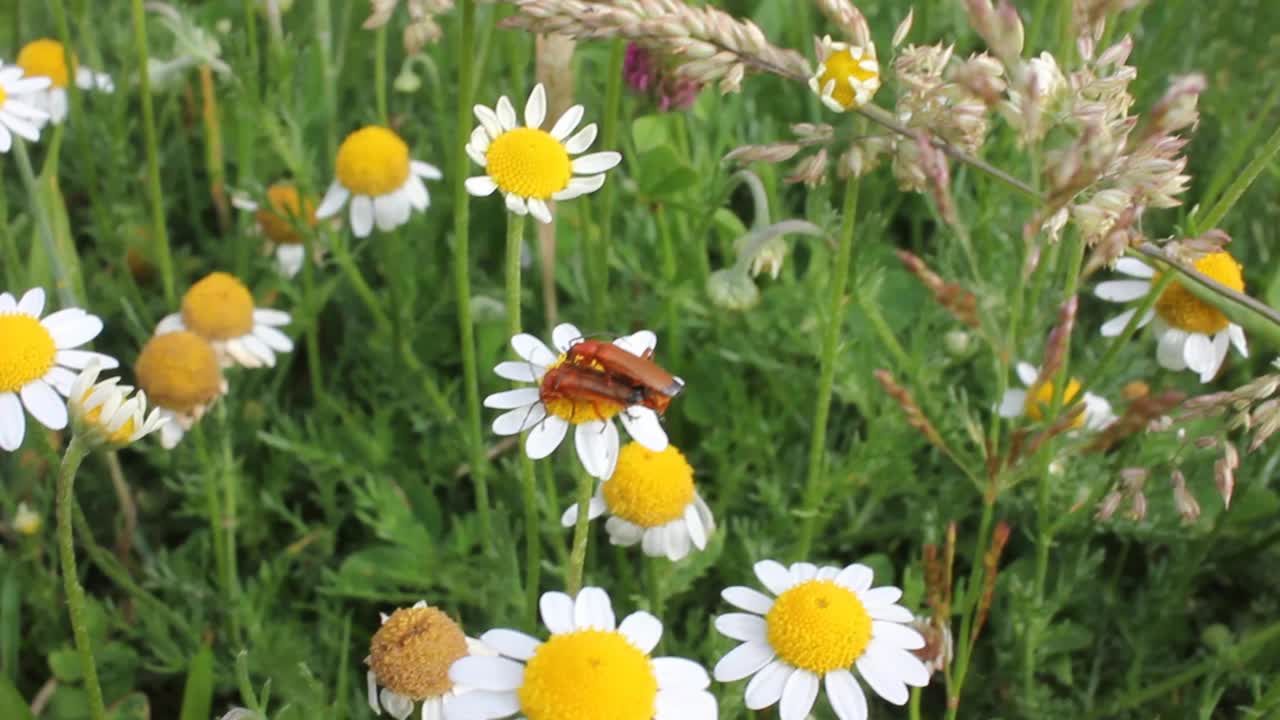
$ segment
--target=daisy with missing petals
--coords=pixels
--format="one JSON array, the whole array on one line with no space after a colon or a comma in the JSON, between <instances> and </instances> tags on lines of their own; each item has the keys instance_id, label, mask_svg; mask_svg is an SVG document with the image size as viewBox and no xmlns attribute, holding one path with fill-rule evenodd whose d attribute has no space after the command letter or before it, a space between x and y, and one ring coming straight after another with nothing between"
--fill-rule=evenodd
<instances>
[{"instance_id":1,"label":"daisy with missing petals","mask_svg":"<svg viewBox=\"0 0 1280 720\"><path fill-rule=\"evenodd\" d=\"M880 72L874 44L869 42L865 47L834 41L828 36L824 36L818 48L819 63L815 73L809 80L809 86L828 108L836 112L842 112L862 106L869 102L881 85Z\"/></svg>"},{"instance_id":2,"label":"daisy with missing petals","mask_svg":"<svg viewBox=\"0 0 1280 720\"><path fill-rule=\"evenodd\" d=\"M664 557L676 562L688 555L691 548L705 549L709 535L714 529L714 520L710 509L695 490L692 467L673 444L658 453L634 441L622 447L614 473L599 485L588 509L590 520L609 512L606 528L612 544L627 547L641 542L643 552L650 557ZM575 525L579 507L574 503L561 517L562 526L569 527Z\"/></svg>"},{"instance_id":3,"label":"daisy with missing petals","mask_svg":"<svg viewBox=\"0 0 1280 720\"><path fill-rule=\"evenodd\" d=\"M668 446L667 437L655 411L640 405L627 406L602 399L586 399L563 392L559 387L554 369L566 362L566 352L583 337L575 326L565 323L554 328L552 336L555 353L534 336L523 333L512 338L511 345L521 360L502 362L495 369L496 374L508 380L535 383L537 387L527 387L496 393L485 398L485 407L508 411L494 420L492 428L496 434L506 436L528 431L525 449L530 458L541 459L550 455L560 444L571 426L575 427L575 449L588 473L597 478L608 478L613 474L619 455L619 434L612 420L618 416L633 439L653 451L660 452ZM613 344L639 357L656 346L657 337L647 330L616 339Z\"/></svg>"},{"instance_id":4,"label":"daisy with missing petals","mask_svg":"<svg viewBox=\"0 0 1280 720\"><path fill-rule=\"evenodd\" d=\"M1055 393L1055 385L1048 381L1036 387L1040 370L1027 362L1019 362L1016 366L1016 372L1025 389L1012 388L1006 391L998 410L1000 417L1011 418L1025 415L1035 422L1041 421L1051 408ZM1115 416L1107 399L1086 391L1083 398L1085 409L1072 423L1072 427L1077 429L1083 427L1093 431L1101 430L1115 420ZM1062 403L1064 410L1071 407L1081 389L1081 382L1076 378L1070 378L1062 395Z\"/></svg>"},{"instance_id":5,"label":"daisy with missing petals","mask_svg":"<svg viewBox=\"0 0 1280 720\"><path fill-rule=\"evenodd\" d=\"M412 714L417 703L421 703L421 720L442 720L447 706L455 696L467 689L454 685L449 676L449 670L455 661L471 655L495 655L483 643L465 636L459 626L441 610L421 601L411 607L397 609L391 615L381 614L381 626L371 640L370 652L364 661L370 668L367 674L368 702L372 710L379 715L384 711L399 720L405 720Z\"/></svg>"},{"instance_id":6,"label":"daisy with missing petals","mask_svg":"<svg viewBox=\"0 0 1280 720\"><path fill-rule=\"evenodd\" d=\"M617 624L608 594L600 588L587 587L574 598L559 592L545 592L540 601L541 618L552 634L545 642L515 630L494 629L481 636L482 641L499 652L500 657L465 657L456 662L450 670L450 679L475 690L457 697L445 710L446 720L494 720L515 715L528 720L714 720L717 716L717 701L707 690L710 680L702 666L690 660L673 657L650 658L662 635L662 622L647 612L634 612Z\"/></svg>"},{"instance_id":7,"label":"daisy with missing petals","mask_svg":"<svg viewBox=\"0 0 1280 720\"><path fill-rule=\"evenodd\" d=\"M136 363L135 372L139 385L147 394L165 422L160 428L161 445L170 450L181 441L185 433L201 418L212 403L227 392L228 386L213 346L205 339L189 331L177 331L152 337L143 348Z\"/></svg>"},{"instance_id":8,"label":"daisy with missing petals","mask_svg":"<svg viewBox=\"0 0 1280 720\"><path fill-rule=\"evenodd\" d=\"M25 45L18 54L17 63L28 76L48 78L50 82L45 88L31 96L31 101L35 106L48 113L50 121L57 126L65 120L68 109L68 88L73 76L77 87L86 91L92 90L110 93L114 92L114 83L109 75L93 71L80 65L72 58L71 69L67 63L67 55L62 44L58 41L46 38L33 41Z\"/></svg>"},{"instance_id":9,"label":"daisy with missing petals","mask_svg":"<svg viewBox=\"0 0 1280 720\"><path fill-rule=\"evenodd\" d=\"M546 95L542 84L537 84L530 95L524 109L524 127L520 127L512 104L506 96L501 96L494 110L482 105L474 106L474 114L481 124L475 128L465 149L472 160L485 169L487 174L466 179L466 189L471 195L485 197L499 189L503 194L509 211L521 215L530 214L543 223L551 223L550 201L567 200L596 191L604 184L606 172L619 164L622 155L614 151L599 152L572 158L588 149L597 135L597 126L591 123L574 133L584 114L584 106L574 105L558 119L549 132L540 129L546 118Z\"/></svg>"},{"instance_id":10,"label":"daisy with missing petals","mask_svg":"<svg viewBox=\"0 0 1280 720\"><path fill-rule=\"evenodd\" d=\"M49 118L49 114L40 108L37 95L49 87L51 82L48 77L24 77L21 67L0 63L0 153L7 153L12 146L14 134L31 142L38 142L41 127Z\"/></svg>"},{"instance_id":11,"label":"daisy with missing petals","mask_svg":"<svg viewBox=\"0 0 1280 720\"><path fill-rule=\"evenodd\" d=\"M249 368L274 367L276 352L291 352L294 344L278 327L286 325L292 320L287 312L271 309L257 309L250 291L236 277L224 272L214 272L193 285L183 297L181 312L172 314L162 319L154 332L159 335L188 329L211 343L223 367L238 365Z\"/></svg>"},{"instance_id":12,"label":"daisy with missing petals","mask_svg":"<svg viewBox=\"0 0 1280 720\"><path fill-rule=\"evenodd\" d=\"M68 424L67 402L62 398L71 393L76 376L71 370L80 370L95 362L102 368L110 369L119 366L115 359L102 354L74 349L94 339L103 329L103 321L79 308L62 309L41 319L45 304L45 291L39 287L28 291L18 300L10 293L0 293L0 449L13 452L23 443L26 426L24 408L40 423L51 430L63 430Z\"/></svg>"},{"instance_id":13,"label":"daisy with missing petals","mask_svg":"<svg viewBox=\"0 0 1280 720\"><path fill-rule=\"evenodd\" d=\"M131 396L132 387L118 384L119 377L112 377L100 382L96 381L101 371L99 365L95 361L74 380L69 399L72 422L77 434L88 439L95 446L117 449L133 443L158 429L169 420L155 407L150 414L146 415L147 403L145 392L139 391Z\"/></svg>"},{"instance_id":14,"label":"daisy with missing petals","mask_svg":"<svg viewBox=\"0 0 1280 720\"><path fill-rule=\"evenodd\" d=\"M1243 329L1231 321L1217 308L1195 296L1178 280L1174 280L1155 303L1154 310L1140 318L1138 326L1143 327L1154 319L1153 328L1157 341L1157 360L1162 367L1176 371L1189 369L1198 374L1202 384L1210 381L1219 373L1231 344L1244 357L1248 357L1248 348ZM1122 258L1116 261L1116 271L1135 279L1101 282L1094 291L1098 297L1112 302L1131 303L1139 301L1147 295L1158 275L1152 267L1134 258ZM1244 283L1240 264L1227 252L1221 251L1204 255L1194 262L1195 269L1233 290L1244 292ZM1104 337L1118 336L1136 312L1134 307L1103 323L1101 332Z\"/></svg>"},{"instance_id":15,"label":"daisy with missing petals","mask_svg":"<svg viewBox=\"0 0 1280 720\"><path fill-rule=\"evenodd\" d=\"M303 198L293 182L276 182L266 189L266 208L244 194L233 195L232 203L237 209L254 213L257 229L267 241L266 251L274 252L277 271L286 278L293 278L301 269L305 259L305 244L299 228L314 229L318 222L316 218L316 203L313 197ZM317 247L314 252L318 263L321 250Z\"/></svg>"},{"instance_id":16,"label":"daisy with missing petals","mask_svg":"<svg viewBox=\"0 0 1280 720\"><path fill-rule=\"evenodd\" d=\"M856 666L859 675L877 695L898 706L908 702L908 686L925 687L931 673L911 651L925 647L924 637L909 627L913 613L896 603L903 591L891 586L872 588L873 571L865 565L853 564L842 569L798 562L788 567L768 559L755 564L755 574L775 598L747 587L729 587L721 594L727 602L748 612L720 615L714 623L719 632L743 643L720 659L713 673L718 682L732 682L754 675L745 690L745 706L756 711L780 702L780 720L803 720L814 706L821 683L839 720L864 720L868 713L866 697L850 668Z\"/></svg>"},{"instance_id":17,"label":"daisy with missing petals","mask_svg":"<svg viewBox=\"0 0 1280 720\"><path fill-rule=\"evenodd\" d=\"M349 199L351 206L349 214L352 231L356 237L367 237L375 225L380 231L387 232L408 223L412 210L425 211L431 202L424 180L442 179L441 171L433 165L410 159L408 145L391 129L380 126L366 126L348 135L339 147L335 167L335 177L315 213L316 218L323 220L336 216Z\"/></svg>"}]
</instances>

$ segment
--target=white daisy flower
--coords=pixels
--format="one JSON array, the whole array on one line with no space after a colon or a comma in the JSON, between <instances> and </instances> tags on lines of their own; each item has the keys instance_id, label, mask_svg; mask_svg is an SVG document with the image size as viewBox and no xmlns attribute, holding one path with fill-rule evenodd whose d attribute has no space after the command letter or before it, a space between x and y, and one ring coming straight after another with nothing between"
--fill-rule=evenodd
<instances>
[{"instance_id":1,"label":"white daisy flower","mask_svg":"<svg viewBox=\"0 0 1280 720\"><path fill-rule=\"evenodd\" d=\"M880 72L874 44L862 47L834 41L828 36L824 36L819 47L819 61L815 74L809 79L809 86L828 108L836 112L841 112L863 106L870 101L881 85Z\"/></svg>"},{"instance_id":2,"label":"white daisy flower","mask_svg":"<svg viewBox=\"0 0 1280 720\"><path fill-rule=\"evenodd\" d=\"M481 636L482 642L500 652L500 657L465 657L455 663L448 674L454 682L475 689L445 707L446 720L493 720L514 716L530 720L605 718L612 720L714 720L717 716L717 701L707 690L710 680L701 664L677 657L649 657L662 636L662 622L647 612L634 612L617 624L608 594L600 588L587 587L575 599L562 592L545 592L540 601L541 618L552 634L545 642L515 630L494 629Z\"/></svg>"},{"instance_id":3,"label":"white daisy flower","mask_svg":"<svg viewBox=\"0 0 1280 720\"><path fill-rule=\"evenodd\" d=\"M193 332L176 331L152 337L143 348L136 363L135 372L139 385L146 393L164 421L160 428L161 445L167 449L174 448L214 402L229 390L217 354L209 341Z\"/></svg>"},{"instance_id":4,"label":"white daisy flower","mask_svg":"<svg viewBox=\"0 0 1280 720\"><path fill-rule=\"evenodd\" d=\"M1007 390L998 409L999 415L1006 418L1020 417L1024 414L1035 422L1041 421L1050 409L1055 393L1055 386L1050 381L1035 387L1040 372L1039 368L1025 362L1019 362L1015 367L1018 377L1026 389L1011 388ZM1084 427L1092 431L1102 430L1116 419L1109 402L1101 396L1086 391L1083 400L1086 410L1073 421L1073 428ZM1070 407L1081 390L1081 382L1076 378L1071 378L1063 392L1062 400L1064 409Z\"/></svg>"},{"instance_id":5,"label":"white daisy flower","mask_svg":"<svg viewBox=\"0 0 1280 720\"><path fill-rule=\"evenodd\" d=\"M679 450L670 444L663 451L655 452L633 441L621 449L616 468L610 477L600 483L589 505L589 518L594 519L609 512L606 528L612 544L627 547L641 542L643 552L652 557L664 556L674 562L686 557L692 548L705 549L710 534L715 526L711 510L698 494L694 484L693 469ZM578 505L573 503L562 515L561 522L564 527L574 526L578 516Z\"/></svg>"},{"instance_id":6,"label":"white daisy flower","mask_svg":"<svg viewBox=\"0 0 1280 720\"><path fill-rule=\"evenodd\" d=\"M620 163L621 155L613 150L574 157L590 147L597 135L597 126L591 123L574 133L584 114L584 106L574 105L558 119L549 132L540 129L546 118L546 94L542 85L538 83L530 94L524 110L524 126L520 128L512 103L503 95L494 109L481 105L474 106L474 113L479 122L465 148L471 159L485 170L487 174L466 179L466 189L471 195L485 197L498 190L504 194L508 211L521 215L530 214L543 223L551 223L550 201L568 200L598 190L605 182L605 173Z\"/></svg>"},{"instance_id":7,"label":"white daisy flower","mask_svg":"<svg viewBox=\"0 0 1280 720\"><path fill-rule=\"evenodd\" d=\"M349 134L339 148L335 166L335 178L315 212L316 218L323 220L335 216L350 199L351 203L349 215L352 231L356 237L368 237L375 225L381 232L388 232L407 223L413 210L424 211L430 206L430 197L424 180L440 180L443 174L435 166L410 158L408 145L391 129L380 126L367 126Z\"/></svg>"},{"instance_id":8,"label":"white daisy flower","mask_svg":"<svg viewBox=\"0 0 1280 720\"><path fill-rule=\"evenodd\" d=\"M40 108L38 95L46 90L52 82L46 77L24 77L22 67L0 63L0 153L6 153L12 148L14 134L31 142L38 142L41 127L49 118L49 114Z\"/></svg>"},{"instance_id":9,"label":"white daisy flower","mask_svg":"<svg viewBox=\"0 0 1280 720\"><path fill-rule=\"evenodd\" d=\"M495 652L479 641L465 636L460 627L442 611L420 600L411 607L397 609L391 615L381 614L381 627L372 637L369 655L364 660L370 669L367 674L368 704L375 714L387 713L398 720L406 720L421 702L420 720L443 720L446 706L458 695L467 692L467 688L454 684L449 677L449 668L460 658L471 656L495 656Z\"/></svg>"},{"instance_id":10,"label":"white daisy flower","mask_svg":"<svg viewBox=\"0 0 1280 720\"><path fill-rule=\"evenodd\" d=\"M714 623L719 632L743 643L725 655L715 667L714 678L721 682L732 682L754 675L745 690L746 707L757 711L780 702L780 720L801 720L812 710L822 684L836 716L841 720L864 720L868 713L866 697L850 668L856 666L859 675L876 694L895 705L905 705L909 696L907 686L925 687L931 673L910 651L923 648L926 640L908 625L915 616L897 603L903 591L891 586L871 588L873 573L869 567L856 563L842 568L797 562L788 568L770 559L755 564L755 574L775 598L747 587L729 587L721 593L725 601L748 612L720 615Z\"/></svg>"},{"instance_id":11,"label":"white daisy flower","mask_svg":"<svg viewBox=\"0 0 1280 720\"><path fill-rule=\"evenodd\" d=\"M79 308L66 308L40 319L45 306L45 291L39 287L27 291L18 301L11 293L0 293L0 377L0 450L13 451L20 447L25 436L26 423L23 407L40 423L51 430L63 430L68 424L67 403L63 398L70 393L76 376L71 370L81 370L94 361L107 370L119 366L115 359L99 353L74 349L94 339L103 329L103 321Z\"/></svg>"},{"instance_id":12,"label":"white daisy flower","mask_svg":"<svg viewBox=\"0 0 1280 720\"><path fill-rule=\"evenodd\" d=\"M290 314L278 310L256 308L251 293L237 278L225 272L213 272L194 284L183 297L181 311L162 318L155 331L158 335L184 330L189 330L207 339L212 345L223 367L238 365L249 368L272 367L275 363L275 353L292 352L293 341L277 328L291 322Z\"/></svg>"},{"instance_id":13,"label":"white daisy flower","mask_svg":"<svg viewBox=\"0 0 1280 720\"><path fill-rule=\"evenodd\" d=\"M507 380L535 383L536 387L519 388L490 395L483 400L486 407L508 411L493 420L492 429L498 435L515 435L529 430L524 448L531 459L547 458L560 444L571 425L575 428L575 449L588 474L598 478L610 478L617 464L620 444L618 431L612 420L617 416L635 441L658 453L668 446L667 436L655 411L642 406L575 397L559 390L553 370L565 362L569 348L584 337L575 326L564 322L553 329L552 340L558 352L553 352L536 337L523 333L512 338L512 347L522 360L501 362L494 372ZM657 341L655 334L646 330L616 339L614 344L638 356L653 350Z\"/></svg>"},{"instance_id":14,"label":"white daisy flower","mask_svg":"<svg viewBox=\"0 0 1280 720\"><path fill-rule=\"evenodd\" d=\"M119 385L119 377L112 377L98 383L101 369L97 362L92 362L76 379L71 388L69 403L73 426L78 434L89 439L93 445L119 449L133 443L158 429L169 420L155 407L148 416L145 392L139 391L131 396L132 386Z\"/></svg>"},{"instance_id":15,"label":"white daisy flower","mask_svg":"<svg viewBox=\"0 0 1280 720\"><path fill-rule=\"evenodd\" d=\"M27 76L48 78L50 82L46 87L30 96L30 103L48 114L48 119L56 126L65 120L68 109L68 87L73 75L77 87L84 91L114 92L114 83L109 75L91 70L78 64L73 56L72 62L74 73L68 66L64 46L57 40L44 38L30 42L21 49L17 58L17 65L21 66Z\"/></svg>"},{"instance_id":16,"label":"white daisy flower","mask_svg":"<svg viewBox=\"0 0 1280 720\"><path fill-rule=\"evenodd\" d=\"M276 270L285 278L294 278L302 268L306 254L304 240L299 231L299 227L313 228L317 227L316 204L314 197L302 198L296 186L291 182L282 181L273 184L266 189L266 209L249 196L239 193L233 194L232 203L237 209L254 213L257 231L265 238L267 243L265 250L274 254ZM320 247L314 246L314 262L319 263L322 253Z\"/></svg>"},{"instance_id":17,"label":"white daisy flower","mask_svg":"<svg viewBox=\"0 0 1280 720\"><path fill-rule=\"evenodd\" d=\"M1197 373L1202 384L1210 381L1219 373L1231 344L1244 357L1248 357L1247 342L1242 328L1228 319L1219 309L1197 297L1184 287L1181 280L1174 280L1164 291L1152 310L1139 319L1139 328L1154 321L1153 328L1157 341L1157 360L1162 367L1176 371L1189 369ZM1094 291L1099 298L1118 303L1134 303L1146 297L1158 273L1152 267L1137 259L1125 257L1116 261L1116 271L1136 279L1101 282ZM1193 263L1197 270L1230 288L1243 292L1244 283L1240 264L1227 252L1208 253ZM1104 337L1117 337L1138 310L1131 308L1102 324L1101 332Z\"/></svg>"}]
</instances>

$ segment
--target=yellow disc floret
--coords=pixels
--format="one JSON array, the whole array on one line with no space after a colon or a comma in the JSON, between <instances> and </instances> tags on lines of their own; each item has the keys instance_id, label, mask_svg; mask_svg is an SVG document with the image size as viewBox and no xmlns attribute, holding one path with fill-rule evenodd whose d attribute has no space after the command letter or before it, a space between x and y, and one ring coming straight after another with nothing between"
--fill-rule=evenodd
<instances>
[{"instance_id":1,"label":"yellow disc floret","mask_svg":"<svg viewBox=\"0 0 1280 720\"><path fill-rule=\"evenodd\" d=\"M267 190L268 205L256 211L255 217L266 237L277 244L301 244L303 241L296 228L298 224L313 228L316 224L315 212L316 204L313 198L302 199L296 187L291 183L283 182L271 185Z\"/></svg>"},{"instance_id":2,"label":"yellow disc floret","mask_svg":"<svg viewBox=\"0 0 1280 720\"><path fill-rule=\"evenodd\" d=\"M254 325L253 315L254 301L248 289L236 277L224 272L213 272L192 286L183 297L181 314L183 322L189 330L211 340L225 340L241 337L251 332Z\"/></svg>"},{"instance_id":3,"label":"yellow disc floret","mask_svg":"<svg viewBox=\"0 0 1280 720\"><path fill-rule=\"evenodd\" d=\"M433 607L419 607L397 609L373 636L368 663L376 676L378 684L402 696L416 700L439 696L453 688L448 673L449 667L457 660L467 654L466 638L459 626L443 612Z\"/></svg>"},{"instance_id":4,"label":"yellow disc floret","mask_svg":"<svg viewBox=\"0 0 1280 720\"><path fill-rule=\"evenodd\" d=\"M348 135L339 148L336 163L336 174L339 181L346 189L355 194L376 197L388 194L401 188L409 177L411 171L408 145L393 131L382 126L367 126Z\"/></svg>"},{"instance_id":5,"label":"yellow disc floret","mask_svg":"<svg viewBox=\"0 0 1280 720\"><path fill-rule=\"evenodd\" d=\"M572 176L572 166L568 152L564 145L547 132L540 129L524 127L505 132L491 143L486 153L486 169L489 176L504 193L513 193L519 197L546 200L567 187Z\"/></svg>"},{"instance_id":6,"label":"yellow disc floret","mask_svg":"<svg viewBox=\"0 0 1280 720\"><path fill-rule=\"evenodd\" d=\"M541 381L540 390L541 400L548 414L559 417L575 425L598 420L609 420L624 410L625 406L613 398L594 391L611 388L609 379L600 372L600 365L586 366L566 363L566 356L562 355L555 363L551 365Z\"/></svg>"},{"instance_id":7,"label":"yellow disc floret","mask_svg":"<svg viewBox=\"0 0 1280 720\"><path fill-rule=\"evenodd\" d=\"M1032 420L1037 422L1042 420L1052 405L1056 387L1051 383L1045 382L1029 391L1024 405L1027 416ZM1063 392L1062 401L1063 407L1069 407L1081 389L1081 382L1075 378L1071 378ZM1073 427L1078 427L1085 423L1085 416L1082 412L1072 423Z\"/></svg>"},{"instance_id":8,"label":"yellow disc floret","mask_svg":"<svg viewBox=\"0 0 1280 720\"><path fill-rule=\"evenodd\" d=\"M103 405L99 404L87 412L84 416L84 422L88 425L97 427L97 431L102 433L105 443L111 445L123 445L129 442L136 428L135 421L131 415L117 430L111 433L109 427L100 424ZM81 403L87 402L92 394L92 389L81 398Z\"/></svg>"},{"instance_id":9,"label":"yellow disc floret","mask_svg":"<svg viewBox=\"0 0 1280 720\"><path fill-rule=\"evenodd\" d=\"M17 58L17 63L23 70L26 75L48 77L54 87L64 88L68 86L70 74L63 45L59 42L51 39L38 39L27 44L20 51Z\"/></svg>"},{"instance_id":10,"label":"yellow disc floret","mask_svg":"<svg viewBox=\"0 0 1280 720\"><path fill-rule=\"evenodd\" d=\"M36 319L27 315L14 313L0 315L0 392L18 392L30 382L40 379L54 366L57 349L54 339L46 328Z\"/></svg>"},{"instance_id":11,"label":"yellow disc floret","mask_svg":"<svg viewBox=\"0 0 1280 720\"><path fill-rule=\"evenodd\" d=\"M207 340L191 332L181 331L154 336L142 349L135 370L139 384L155 405L180 413L186 413L213 400L220 392L222 377L216 354Z\"/></svg>"},{"instance_id":12,"label":"yellow disc floret","mask_svg":"<svg viewBox=\"0 0 1280 720\"><path fill-rule=\"evenodd\" d=\"M581 630L554 636L539 646L525 668L523 682L518 691L521 712L530 720L651 720L655 715L658 686L649 658L617 631Z\"/></svg>"},{"instance_id":13,"label":"yellow disc floret","mask_svg":"<svg viewBox=\"0 0 1280 720\"><path fill-rule=\"evenodd\" d=\"M7 98L7 94L2 86L0 88L0 108L2 108Z\"/></svg>"},{"instance_id":14,"label":"yellow disc floret","mask_svg":"<svg viewBox=\"0 0 1280 720\"><path fill-rule=\"evenodd\" d=\"M1175 280L1161 295L1155 306L1156 312L1168 325L1189 332L1213 335L1227 328L1230 322L1228 318L1214 306L1198 298L1185 287L1180 280ZM1233 290L1243 292L1244 286L1241 266L1228 252L1217 252L1203 256L1193 264L1197 270Z\"/></svg>"},{"instance_id":15,"label":"yellow disc floret","mask_svg":"<svg viewBox=\"0 0 1280 720\"><path fill-rule=\"evenodd\" d=\"M782 659L794 666L820 675L831 671L850 667L864 652L872 637L872 620L855 592L833 582L825 580L811 580L794 586L779 596L766 616L767 636L770 645Z\"/></svg>"},{"instance_id":16,"label":"yellow disc floret","mask_svg":"<svg viewBox=\"0 0 1280 720\"><path fill-rule=\"evenodd\" d=\"M829 82L833 83L832 97L836 103L847 109L864 104L879 87L879 68L873 52L869 53L859 47L840 47L829 54L823 62L824 70L817 78L817 86L822 93Z\"/></svg>"},{"instance_id":17,"label":"yellow disc floret","mask_svg":"<svg viewBox=\"0 0 1280 720\"><path fill-rule=\"evenodd\" d=\"M612 514L643 528L656 527L681 518L685 509L694 500L695 492L692 468L680 451L670 444L662 452L655 452L633 441L621 449L615 472L602 486L604 501Z\"/></svg>"}]
</instances>

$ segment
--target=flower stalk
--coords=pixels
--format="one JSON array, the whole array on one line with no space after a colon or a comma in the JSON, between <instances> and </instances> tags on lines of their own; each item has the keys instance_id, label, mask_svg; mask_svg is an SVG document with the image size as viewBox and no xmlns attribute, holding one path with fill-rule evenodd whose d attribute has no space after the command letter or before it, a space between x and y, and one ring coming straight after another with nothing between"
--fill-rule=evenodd
<instances>
[{"instance_id":1,"label":"flower stalk","mask_svg":"<svg viewBox=\"0 0 1280 720\"><path fill-rule=\"evenodd\" d=\"M88 443L78 435L74 435L66 448L58 474L56 504L58 544L68 608L85 687L89 700L90 717L94 720L106 720L106 712L85 614L86 602L85 592L79 581L75 554L72 517L74 508L74 480L79 467L89 451Z\"/></svg>"},{"instance_id":2,"label":"flower stalk","mask_svg":"<svg viewBox=\"0 0 1280 720\"><path fill-rule=\"evenodd\" d=\"M155 258L160 270L166 305L175 306L177 301L175 276L169 238L167 232L159 167L158 142L148 66L149 60L145 9L143 0L132 0L132 17L137 67L138 89L140 100L146 160L148 198L150 205Z\"/></svg>"},{"instance_id":3,"label":"flower stalk","mask_svg":"<svg viewBox=\"0 0 1280 720\"><path fill-rule=\"evenodd\" d=\"M525 515L525 541L526 545L525 570L525 623L530 630L536 628L541 557L538 492L535 470L532 459L522 451L519 456L522 499ZM521 308L522 284L521 253L527 216L507 213L506 271L506 306L508 322L508 336L513 337L523 332ZM521 445L527 433L521 435Z\"/></svg>"},{"instance_id":4,"label":"flower stalk","mask_svg":"<svg viewBox=\"0 0 1280 720\"><path fill-rule=\"evenodd\" d=\"M594 479L583 467L577 467L578 483L576 495L577 515L565 584L567 593L574 597L582 587L589 536L589 507L594 487Z\"/></svg>"}]
</instances>

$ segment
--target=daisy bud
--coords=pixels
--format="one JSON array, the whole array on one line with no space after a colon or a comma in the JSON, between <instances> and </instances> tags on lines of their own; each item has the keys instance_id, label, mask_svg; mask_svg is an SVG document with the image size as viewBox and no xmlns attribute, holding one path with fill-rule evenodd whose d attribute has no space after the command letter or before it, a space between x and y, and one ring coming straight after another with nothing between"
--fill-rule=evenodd
<instances>
[{"instance_id":1,"label":"daisy bud","mask_svg":"<svg viewBox=\"0 0 1280 720\"><path fill-rule=\"evenodd\" d=\"M709 277L707 283L707 293L713 305L720 308L733 311L744 311L750 309L759 303L760 293L758 288L746 273L734 268L725 268L713 272Z\"/></svg>"},{"instance_id":2,"label":"daisy bud","mask_svg":"<svg viewBox=\"0 0 1280 720\"><path fill-rule=\"evenodd\" d=\"M951 356L956 359L967 357L972 347L972 335L964 330L954 329L945 334L943 339L946 352Z\"/></svg>"},{"instance_id":3,"label":"daisy bud","mask_svg":"<svg viewBox=\"0 0 1280 720\"><path fill-rule=\"evenodd\" d=\"M119 378L113 377L97 383L100 365L93 361L77 378L72 386L69 398L69 410L76 433L93 445L109 449L124 447L155 431L168 420L156 409L146 416L146 397L142 390L131 396L132 387L118 385Z\"/></svg>"},{"instance_id":4,"label":"daisy bud","mask_svg":"<svg viewBox=\"0 0 1280 720\"><path fill-rule=\"evenodd\" d=\"M27 536L33 536L39 532L43 524L43 519L39 514L31 510L26 502L19 502L16 509L15 515L12 521L12 527L17 533Z\"/></svg>"}]
</instances>

